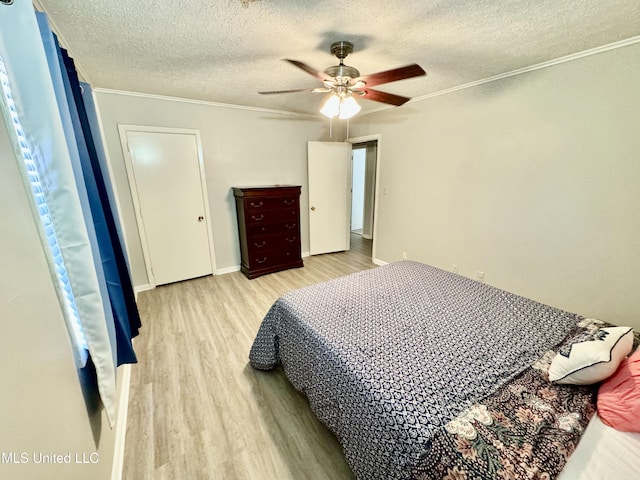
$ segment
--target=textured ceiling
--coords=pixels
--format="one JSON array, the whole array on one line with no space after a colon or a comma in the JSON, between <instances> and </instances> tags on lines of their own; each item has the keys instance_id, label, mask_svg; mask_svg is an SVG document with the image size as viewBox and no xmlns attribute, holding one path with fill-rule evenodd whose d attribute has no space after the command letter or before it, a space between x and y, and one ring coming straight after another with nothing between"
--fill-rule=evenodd
<instances>
[{"instance_id":1,"label":"textured ceiling","mask_svg":"<svg viewBox=\"0 0 640 480\"><path fill-rule=\"evenodd\" d=\"M81 75L95 87L146 93L295 112L316 114L322 101L320 94L303 93L263 96L256 91L318 87L320 81L280 59L287 58L299 60L319 70L338 63L328 51L332 42L346 40L354 43L354 51L344 62L367 74L418 62L427 72L428 76L382 85L379 90L411 97L419 97L640 35L640 0L369 0L365 1L325 0L35 0L36 7L46 11L63 44L75 59ZM379 109L382 104L362 99L363 112Z\"/></svg>"}]
</instances>

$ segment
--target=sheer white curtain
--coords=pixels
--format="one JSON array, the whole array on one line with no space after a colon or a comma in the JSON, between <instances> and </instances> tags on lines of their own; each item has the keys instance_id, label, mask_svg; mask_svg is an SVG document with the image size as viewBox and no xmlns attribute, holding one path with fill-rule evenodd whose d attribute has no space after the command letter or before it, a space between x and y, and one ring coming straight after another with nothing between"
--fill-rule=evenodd
<instances>
[{"instance_id":1,"label":"sheer white curtain","mask_svg":"<svg viewBox=\"0 0 640 480\"><path fill-rule=\"evenodd\" d=\"M92 360L95 365L99 392L109 421L112 426L115 418L115 369L104 306L90 242L73 173L67 144L37 22L31 2L21 1L8 6L0 4L0 51L6 71L6 81L12 93L12 98L2 97L1 105L4 121L15 148L16 160L24 173L25 185L31 192L31 186L22 144L26 144L40 183L40 188L48 209L69 281L79 318ZM43 246L49 259L53 275L57 277L55 257L46 239L50 232L46 232L34 201L34 219L41 227ZM73 315L67 307L67 293L59 287L62 309L68 322L74 322ZM71 340L77 344L80 340Z\"/></svg>"}]
</instances>

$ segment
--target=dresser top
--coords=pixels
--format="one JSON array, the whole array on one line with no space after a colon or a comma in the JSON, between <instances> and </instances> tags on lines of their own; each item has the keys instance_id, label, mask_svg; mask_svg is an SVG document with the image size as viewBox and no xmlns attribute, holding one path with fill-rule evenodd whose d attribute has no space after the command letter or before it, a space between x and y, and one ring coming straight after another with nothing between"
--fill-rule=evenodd
<instances>
[{"instance_id":1,"label":"dresser top","mask_svg":"<svg viewBox=\"0 0 640 480\"><path fill-rule=\"evenodd\" d=\"M232 187L234 194L234 196L239 197L262 195L285 195L300 194L301 186L291 185L269 185L265 186L256 186L236 187Z\"/></svg>"}]
</instances>

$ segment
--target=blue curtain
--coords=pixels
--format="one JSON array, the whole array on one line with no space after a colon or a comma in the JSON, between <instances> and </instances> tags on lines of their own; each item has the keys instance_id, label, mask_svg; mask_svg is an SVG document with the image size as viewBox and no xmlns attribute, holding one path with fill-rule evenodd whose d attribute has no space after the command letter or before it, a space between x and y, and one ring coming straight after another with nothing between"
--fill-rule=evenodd
<instances>
[{"instance_id":1,"label":"blue curtain","mask_svg":"<svg viewBox=\"0 0 640 480\"><path fill-rule=\"evenodd\" d=\"M73 97L67 97L74 122L82 168L95 228L98 238L98 243L115 323L117 350L117 365L137 362L131 342L132 337L137 335L141 325L123 249L117 231L112 208L110 204L106 185L109 177L104 175L99 161L80 85L73 61L64 49L59 49L59 53L65 65Z\"/></svg>"},{"instance_id":2,"label":"blue curtain","mask_svg":"<svg viewBox=\"0 0 640 480\"><path fill-rule=\"evenodd\" d=\"M108 327L115 331L115 350L114 354L116 365L137 362L131 339L138 335L141 324L124 251L119 233L120 228L114 214L113 197L101 143L95 140L100 138L96 129L98 124L89 84L80 84L73 60L65 50L60 47L56 37L49 29L45 14L37 13L44 44L53 40L57 59L48 58L52 76L60 75L64 87L65 95L59 95L58 101L67 103L70 120L70 124L65 124L72 132L65 131L70 143L75 142L72 149L77 151L80 166L74 170L77 185L79 189L85 189L79 196L87 199L90 212L84 217L92 222L90 230L95 231L95 239L98 251L93 253L99 257L98 274L103 277L110 309L106 314L107 320L114 323ZM57 62L60 70L51 67ZM85 99L89 101L89 109L85 105ZM45 48L47 55L50 56L50 49Z\"/></svg>"},{"instance_id":3,"label":"blue curtain","mask_svg":"<svg viewBox=\"0 0 640 480\"><path fill-rule=\"evenodd\" d=\"M71 95L69 83L63 81L64 64L61 64L58 52L59 48L56 40L51 33L47 19L44 14L37 14L38 25L53 89L55 102L60 116L61 124L69 155L70 166L72 170L85 227L92 252L99 252L98 242L81 165L75 133L67 99L67 95ZM108 344L111 355L111 362L115 368L117 357L116 338L114 320L110 306L105 302L99 302L105 317L104 321L108 336ZM108 292L100 255L93 255L92 258L101 299L108 299ZM80 356L80 367L86 367L88 356L88 351ZM86 329L85 325L82 330Z\"/></svg>"}]
</instances>

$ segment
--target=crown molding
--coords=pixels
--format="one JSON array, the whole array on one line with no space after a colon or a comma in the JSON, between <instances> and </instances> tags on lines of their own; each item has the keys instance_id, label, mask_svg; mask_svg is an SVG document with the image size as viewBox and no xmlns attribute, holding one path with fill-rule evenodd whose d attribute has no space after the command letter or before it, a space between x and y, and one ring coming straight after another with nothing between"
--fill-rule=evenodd
<instances>
[{"instance_id":1,"label":"crown molding","mask_svg":"<svg viewBox=\"0 0 640 480\"><path fill-rule=\"evenodd\" d=\"M627 39L602 46L586 50L547 61L500 74L490 77L428 94L412 98L407 104L420 102L432 98L448 94L469 88L497 81L514 76L523 74L557 65L573 61L586 57L602 53L635 44L640 43L640 36L636 36ZM382 107L377 109L367 111L359 116L368 115L393 108L394 107Z\"/></svg>"},{"instance_id":2,"label":"crown molding","mask_svg":"<svg viewBox=\"0 0 640 480\"><path fill-rule=\"evenodd\" d=\"M259 107L247 106L201 100L161 95L136 92L94 87L92 85L92 90L97 93L111 94L128 96L152 99L176 102L187 103L233 109L253 111L258 112L298 117L316 119L322 119L321 115L307 114Z\"/></svg>"}]
</instances>

